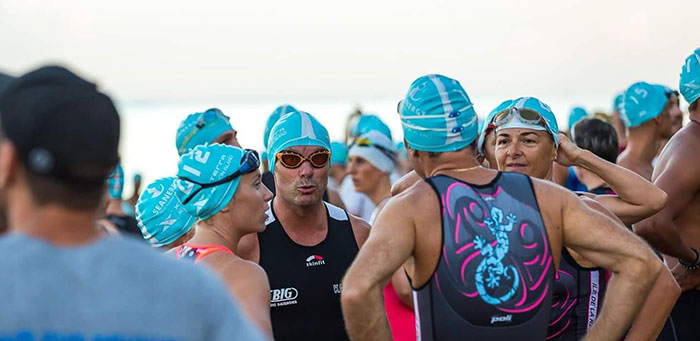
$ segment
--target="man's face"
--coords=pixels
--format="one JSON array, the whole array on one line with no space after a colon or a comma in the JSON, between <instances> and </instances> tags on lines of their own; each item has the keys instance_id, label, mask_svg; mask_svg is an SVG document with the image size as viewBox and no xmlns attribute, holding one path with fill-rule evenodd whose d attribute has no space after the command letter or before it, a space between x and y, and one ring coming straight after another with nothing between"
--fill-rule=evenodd
<instances>
[{"instance_id":1,"label":"man's face","mask_svg":"<svg viewBox=\"0 0 700 341\"><path fill-rule=\"evenodd\" d=\"M682 125L683 118L683 114L679 107L680 103L679 102L679 98L675 93L670 96L665 109L667 110L670 116L671 130L671 135L675 134L675 133L681 129Z\"/></svg>"},{"instance_id":2,"label":"man's face","mask_svg":"<svg viewBox=\"0 0 700 341\"><path fill-rule=\"evenodd\" d=\"M275 159L274 174L276 190L277 195L281 196L284 200L293 205L300 206L312 206L317 204L321 201L327 186L329 168L327 165L320 168L316 168L307 160L302 163L299 167L291 169L286 167L279 161ZM306 158L318 151L325 150L325 148L317 146L295 146L284 149L286 151L295 152Z\"/></svg>"},{"instance_id":3,"label":"man's face","mask_svg":"<svg viewBox=\"0 0 700 341\"><path fill-rule=\"evenodd\" d=\"M214 140L213 139L212 143L219 143L221 144L234 146L240 148L242 148L241 147L237 139L237 131L233 130L230 130L223 133Z\"/></svg>"},{"instance_id":4,"label":"man's face","mask_svg":"<svg viewBox=\"0 0 700 341\"><path fill-rule=\"evenodd\" d=\"M498 165L498 169L502 171L508 171L522 173L536 178L545 179L551 172L552 162L556 154L556 149L554 143L547 132L543 131L528 129L505 129L498 132L496 139L495 155Z\"/></svg>"}]
</instances>

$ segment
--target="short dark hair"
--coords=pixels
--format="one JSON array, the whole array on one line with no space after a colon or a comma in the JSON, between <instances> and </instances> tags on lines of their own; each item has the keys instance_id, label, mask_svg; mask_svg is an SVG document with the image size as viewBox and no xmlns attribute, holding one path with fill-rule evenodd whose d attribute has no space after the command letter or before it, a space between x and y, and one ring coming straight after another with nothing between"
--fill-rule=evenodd
<instances>
[{"instance_id":1,"label":"short dark hair","mask_svg":"<svg viewBox=\"0 0 700 341\"><path fill-rule=\"evenodd\" d=\"M106 183L100 186L92 184L68 184L61 180L54 177L49 177L37 174L25 170L25 174L32 199L36 205L41 206L49 204L56 204L70 209L79 210L93 210L99 207L106 190Z\"/></svg>"},{"instance_id":2,"label":"short dark hair","mask_svg":"<svg viewBox=\"0 0 700 341\"><path fill-rule=\"evenodd\" d=\"M696 100L692 103L690 104L688 108L690 112L695 112L697 110L700 100L699 98L698 100Z\"/></svg>"},{"instance_id":3,"label":"short dark hair","mask_svg":"<svg viewBox=\"0 0 700 341\"><path fill-rule=\"evenodd\" d=\"M574 143L580 148L588 150L592 152L599 157L604 159L612 163L616 162L619 151L618 136L613 126L609 123L597 118L586 118L577 123L574 127Z\"/></svg>"}]
</instances>

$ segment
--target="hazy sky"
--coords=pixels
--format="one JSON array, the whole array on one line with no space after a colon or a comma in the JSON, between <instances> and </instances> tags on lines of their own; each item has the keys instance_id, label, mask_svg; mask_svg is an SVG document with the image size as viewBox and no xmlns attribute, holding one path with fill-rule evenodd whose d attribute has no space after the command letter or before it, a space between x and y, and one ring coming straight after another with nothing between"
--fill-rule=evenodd
<instances>
[{"instance_id":1,"label":"hazy sky","mask_svg":"<svg viewBox=\"0 0 700 341\"><path fill-rule=\"evenodd\" d=\"M358 100L403 95L412 80L425 73L441 73L458 79L472 96L508 97L549 94L557 96L610 96L638 79L659 82L677 88L679 71L685 57L700 45L700 1L392 1L370 0L336 1L153 1L147 0L95 1L0 0L0 70L16 74L42 63L53 61L69 64L121 100L192 100L206 98L276 98L293 96Z\"/></svg>"}]
</instances>

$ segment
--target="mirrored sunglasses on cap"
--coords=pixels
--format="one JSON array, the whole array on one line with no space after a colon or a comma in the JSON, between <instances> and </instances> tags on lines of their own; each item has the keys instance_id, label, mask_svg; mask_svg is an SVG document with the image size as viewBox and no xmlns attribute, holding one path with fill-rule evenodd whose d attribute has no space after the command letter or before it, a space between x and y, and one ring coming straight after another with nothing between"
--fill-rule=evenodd
<instances>
[{"instance_id":1,"label":"mirrored sunglasses on cap","mask_svg":"<svg viewBox=\"0 0 700 341\"><path fill-rule=\"evenodd\" d=\"M180 177L180 179L199 185L200 187L189 195L182 203L186 204L198 193L203 189L213 187L232 181L238 177L252 172L256 170L260 167L260 160L257 151L250 149L246 149L241 162L239 169L230 175L217 181L210 183L200 183L185 177Z\"/></svg>"},{"instance_id":2,"label":"mirrored sunglasses on cap","mask_svg":"<svg viewBox=\"0 0 700 341\"><path fill-rule=\"evenodd\" d=\"M372 147L377 149L388 157L392 160L395 161L396 157L396 153L378 144L373 143L367 138L357 138L351 143L350 148L354 146L365 147Z\"/></svg>"},{"instance_id":3,"label":"mirrored sunglasses on cap","mask_svg":"<svg viewBox=\"0 0 700 341\"><path fill-rule=\"evenodd\" d=\"M520 121L527 124L541 126L547 129L547 131L551 131L551 130L547 122L540 113L532 109L512 107L512 108L503 109L497 113L489 124L488 128L492 130L504 125L510 121L516 114L519 117Z\"/></svg>"},{"instance_id":4,"label":"mirrored sunglasses on cap","mask_svg":"<svg viewBox=\"0 0 700 341\"><path fill-rule=\"evenodd\" d=\"M322 168L327 166L330 161L331 153L329 150L324 149L315 152L311 154L308 158L303 156L299 153L292 151L282 151L276 154L276 159L285 167L291 169L295 169L301 166L303 162L308 161L315 168Z\"/></svg>"}]
</instances>

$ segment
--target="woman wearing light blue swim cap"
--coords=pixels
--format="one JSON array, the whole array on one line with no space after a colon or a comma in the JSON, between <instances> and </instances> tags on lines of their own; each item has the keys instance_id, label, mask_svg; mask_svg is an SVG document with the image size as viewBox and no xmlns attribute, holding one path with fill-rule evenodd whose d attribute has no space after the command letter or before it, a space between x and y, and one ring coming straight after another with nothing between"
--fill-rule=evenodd
<instances>
[{"instance_id":1,"label":"woman wearing light blue swim cap","mask_svg":"<svg viewBox=\"0 0 700 341\"><path fill-rule=\"evenodd\" d=\"M205 144L197 146L188 153L182 156L179 163L176 184L177 190L175 194L188 212L198 218L195 235L186 243L173 250L178 258L204 264L216 272L248 316L253 322L272 338L272 332L270 317L270 289L267 276L264 271L258 264L242 259L236 254L239 241L244 235L264 231L267 217L268 203L272 198L272 194L261 181L260 160L257 152L220 144Z\"/></svg>"}]
</instances>

